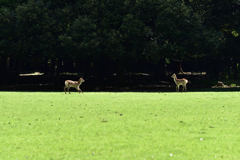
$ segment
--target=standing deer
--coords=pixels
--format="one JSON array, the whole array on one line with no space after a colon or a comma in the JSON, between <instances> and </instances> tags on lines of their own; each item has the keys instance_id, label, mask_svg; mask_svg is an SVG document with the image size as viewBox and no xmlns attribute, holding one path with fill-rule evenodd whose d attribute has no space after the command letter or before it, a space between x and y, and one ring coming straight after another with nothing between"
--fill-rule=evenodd
<instances>
[{"instance_id":1,"label":"standing deer","mask_svg":"<svg viewBox=\"0 0 240 160\"><path fill-rule=\"evenodd\" d=\"M71 87L74 88L79 91L80 94L80 91L83 93L81 89L80 90L80 85L83 84L81 83L86 81L82 78L80 78L79 81L66 80L65 83L64 90L66 95L66 89L65 91L66 87L70 95L70 91L69 90Z\"/></svg>"},{"instance_id":2,"label":"standing deer","mask_svg":"<svg viewBox=\"0 0 240 160\"><path fill-rule=\"evenodd\" d=\"M183 78L184 79L177 79L177 77L175 73L170 77L173 78L176 85L176 91L179 92L179 86L182 85L183 86L182 93L184 90L184 88L186 93L187 89L186 85L188 82L188 80Z\"/></svg>"}]
</instances>

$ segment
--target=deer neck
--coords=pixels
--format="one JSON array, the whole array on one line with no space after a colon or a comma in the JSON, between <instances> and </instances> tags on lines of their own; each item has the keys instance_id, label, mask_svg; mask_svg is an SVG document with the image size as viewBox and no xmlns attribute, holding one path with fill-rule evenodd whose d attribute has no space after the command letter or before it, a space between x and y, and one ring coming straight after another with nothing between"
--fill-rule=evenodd
<instances>
[{"instance_id":1,"label":"deer neck","mask_svg":"<svg viewBox=\"0 0 240 160\"><path fill-rule=\"evenodd\" d=\"M174 82L176 83L177 79L176 75L174 78Z\"/></svg>"},{"instance_id":2,"label":"deer neck","mask_svg":"<svg viewBox=\"0 0 240 160\"><path fill-rule=\"evenodd\" d=\"M82 81L78 81L78 85L81 85L82 83Z\"/></svg>"}]
</instances>

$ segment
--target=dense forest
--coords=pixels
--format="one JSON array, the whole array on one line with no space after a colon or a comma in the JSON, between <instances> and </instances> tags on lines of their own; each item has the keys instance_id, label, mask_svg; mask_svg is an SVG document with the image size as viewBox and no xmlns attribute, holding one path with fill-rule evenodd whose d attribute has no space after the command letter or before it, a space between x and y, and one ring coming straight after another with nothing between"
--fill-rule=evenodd
<instances>
[{"instance_id":1,"label":"dense forest","mask_svg":"<svg viewBox=\"0 0 240 160\"><path fill-rule=\"evenodd\" d=\"M151 76L151 81L168 80L171 73L193 74L205 75L208 79L224 81L234 79L237 83L240 75L240 49L239 45L240 23L240 2L236 0L60 0L0 0L0 71L1 81L17 79L21 74L34 73L41 73L49 77L57 77L61 75L70 75L83 76L89 80L113 82L118 84L126 82L131 75L146 75Z\"/></svg>"}]
</instances>

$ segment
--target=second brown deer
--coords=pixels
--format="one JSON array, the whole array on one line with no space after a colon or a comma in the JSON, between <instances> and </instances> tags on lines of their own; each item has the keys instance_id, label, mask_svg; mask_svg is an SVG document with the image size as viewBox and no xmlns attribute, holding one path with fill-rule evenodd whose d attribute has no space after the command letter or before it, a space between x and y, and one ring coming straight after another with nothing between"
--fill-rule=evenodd
<instances>
[{"instance_id":1,"label":"second brown deer","mask_svg":"<svg viewBox=\"0 0 240 160\"><path fill-rule=\"evenodd\" d=\"M187 86L186 86L188 82L188 80L183 78L184 79L177 79L177 77L175 73L170 77L173 78L174 81L176 85L176 91L179 92L179 86L182 85L183 89L182 88L182 93L185 89L185 93L187 90Z\"/></svg>"}]
</instances>

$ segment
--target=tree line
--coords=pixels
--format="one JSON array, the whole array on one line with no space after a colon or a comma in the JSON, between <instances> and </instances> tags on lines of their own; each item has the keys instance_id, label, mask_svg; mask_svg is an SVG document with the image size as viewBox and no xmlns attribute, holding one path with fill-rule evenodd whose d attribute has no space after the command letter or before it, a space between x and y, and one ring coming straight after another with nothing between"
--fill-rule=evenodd
<instances>
[{"instance_id":1,"label":"tree line","mask_svg":"<svg viewBox=\"0 0 240 160\"><path fill-rule=\"evenodd\" d=\"M240 2L236 0L146 0L58 0L0 0L0 26L1 30L0 35L0 75L16 76L23 72L38 71L53 75L65 72L74 72L88 76L93 75L99 79L109 77L116 73L118 81L124 81L125 72L153 72L157 78L162 78L166 77L166 66L170 66L171 72L180 72L185 70L198 71L205 71L213 77L219 77L220 74L226 77L232 75L237 79L239 72L240 51L239 46L240 20Z\"/></svg>"}]
</instances>

